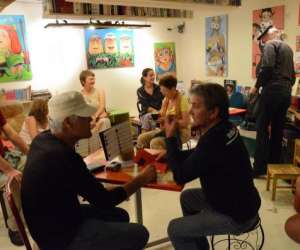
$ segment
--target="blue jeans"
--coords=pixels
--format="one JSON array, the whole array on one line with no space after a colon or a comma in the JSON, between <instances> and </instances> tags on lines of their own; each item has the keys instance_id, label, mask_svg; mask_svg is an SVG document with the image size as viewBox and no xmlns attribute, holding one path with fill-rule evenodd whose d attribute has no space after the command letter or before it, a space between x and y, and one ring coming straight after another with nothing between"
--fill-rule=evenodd
<instances>
[{"instance_id":1,"label":"blue jeans","mask_svg":"<svg viewBox=\"0 0 300 250\"><path fill-rule=\"evenodd\" d=\"M142 250L148 241L149 234L146 228L142 225L133 223L129 223L129 217L127 212L120 208L112 208L106 211L100 210L90 205L82 205L82 211L85 218L84 222L79 228L77 234L73 240L65 250L122 250Z\"/></svg>"},{"instance_id":2,"label":"blue jeans","mask_svg":"<svg viewBox=\"0 0 300 250\"><path fill-rule=\"evenodd\" d=\"M199 187L194 189L189 189L182 192L180 200L184 217L175 219L170 222L168 228L168 235L173 245L176 250L209 250L209 244L205 236L229 234L240 234L253 226L257 220L256 216L252 219L242 224L237 223L229 216L222 214L215 210L208 204L202 191Z\"/></svg>"}]
</instances>

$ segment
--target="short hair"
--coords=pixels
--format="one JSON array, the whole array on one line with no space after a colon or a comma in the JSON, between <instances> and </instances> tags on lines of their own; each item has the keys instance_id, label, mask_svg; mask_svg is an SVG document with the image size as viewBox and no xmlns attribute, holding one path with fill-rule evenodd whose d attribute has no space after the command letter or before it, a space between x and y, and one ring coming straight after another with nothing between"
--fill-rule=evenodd
<instances>
[{"instance_id":1,"label":"short hair","mask_svg":"<svg viewBox=\"0 0 300 250\"><path fill-rule=\"evenodd\" d=\"M31 116L32 116L41 124L45 124L48 120L48 103L46 100L42 99L35 99L33 102L31 109L28 115Z\"/></svg>"},{"instance_id":2,"label":"short hair","mask_svg":"<svg viewBox=\"0 0 300 250\"><path fill-rule=\"evenodd\" d=\"M159 80L159 85L165 87L169 89L176 88L177 86L177 78L172 75L167 75L163 77Z\"/></svg>"},{"instance_id":3,"label":"short hair","mask_svg":"<svg viewBox=\"0 0 300 250\"><path fill-rule=\"evenodd\" d=\"M86 78L90 76L95 77L95 75L92 71L88 70L83 70L80 74L79 78L82 86L84 86L84 82L86 81Z\"/></svg>"},{"instance_id":4,"label":"short hair","mask_svg":"<svg viewBox=\"0 0 300 250\"><path fill-rule=\"evenodd\" d=\"M65 121L68 117L69 119L69 121L74 124L75 123L77 118L79 117L75 115L70 115L72 116L66 117L63 119L52 119L50 116L49 121L49 129L50 129L52 133L62 133L63 131L63 125L64 119Z\"/></svg>"},{"instance_id":5,"label":"short hair","mask_svg":"<svg viewBox=\"0 0 300 250\"><path fill-rule=\"evenodd\" d=\"M214 108L218 108L219 112L219 117L223 120L228 120L229 116L229 100L226 92L224 87L216 83L207 83L205 84L197 85L193 87L190 91L190 95L195 95L203 98L205 107L209 110L213 110Z\"/></svg>"}]
</instances>

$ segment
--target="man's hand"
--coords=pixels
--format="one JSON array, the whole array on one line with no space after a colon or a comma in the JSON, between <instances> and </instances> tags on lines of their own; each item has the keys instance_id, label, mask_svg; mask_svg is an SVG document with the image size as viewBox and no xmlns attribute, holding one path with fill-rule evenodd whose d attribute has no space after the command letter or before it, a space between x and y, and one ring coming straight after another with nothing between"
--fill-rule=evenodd
<instances>
[{"instance_id":1,"label":"man's hand","mask_svg":"<svg viewBox=\"0 0 300 250\"><path fill-rule=\"evenodd\" d=\"M251 94L253 95L257 93L257 91L258 91L256 87L252 87L254 88L251 88L250 93Z\"/></svg>"},{"instance_id":2,"label":"man's hand","mask_svg":"<svg viewBox=\"0 0 300 250\"><path fill-rule=\"evenodd\" d=\"M142 172L140 173L139 177L143 179L144 184L146 184L150 182L154 182L156 180L157 176L155 167L152 165L148 165L148 166L144 168Z\"/></svg>"},{"instance_id":3,"label":"man's hand","mask_svg":"<svg viewBox=\"0 0 300 250\"><path fill-rule=\"evenodd\" d=\"M23 174L19 171L15 169L12 169L10 170L6 172L5 171L5 175L8 175L6 176L14 178L20 183L21 183L22 175Z\"/></svg>"},{"instance_id":4,"label":"man's hand","mask_svg":"<svg viewBox=\"0 0 300 250\"><path fill-rule=\"evenodd\" d=\"M178 127L177 121L174 116L167 116L165 119L164 125L166 136L167 138L171 137L175 135L176 130Z\"/></svg>"}]
</instances>

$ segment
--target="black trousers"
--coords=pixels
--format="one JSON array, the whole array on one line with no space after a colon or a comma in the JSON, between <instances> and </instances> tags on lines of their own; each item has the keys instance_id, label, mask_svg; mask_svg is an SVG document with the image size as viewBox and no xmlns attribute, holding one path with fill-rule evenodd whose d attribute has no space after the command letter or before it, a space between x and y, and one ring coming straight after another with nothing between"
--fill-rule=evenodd
<instances>
[{"instance_id":1,"label":"black trousers","mask_svg":"<svg viewBox=\"0 0 300 250\"><path fill-rule=\"evenodd\" d=\"M291 93L291 89L287 83L280 84L275 84L265 87L262 92L260 100L257 121L256 150L254 158L254 172L261 174L266 174L267 164L270 163L279 163L281 154L283 133L287 110L290 105ZM269 133L269 124L271 126L271 130Z\"/></svg>"}]
</instances>

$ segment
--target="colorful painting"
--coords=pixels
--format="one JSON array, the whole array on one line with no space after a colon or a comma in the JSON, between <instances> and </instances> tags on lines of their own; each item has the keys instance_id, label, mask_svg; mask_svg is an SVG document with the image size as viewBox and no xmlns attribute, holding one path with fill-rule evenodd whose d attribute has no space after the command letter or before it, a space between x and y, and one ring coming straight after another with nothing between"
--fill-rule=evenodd
<instances>
[{"instance_id":1,"label":"colorful painting","mask_svg":"<svg viewBox=\"0 0 300 250\"><path fill-rule=\"evenodd\" d=\"M253 21L252 48L252 77L256 79L257 72L256 68L260 61L261 55L264 45L263 43L257 40L257 39L262 32L269 26L271 25L275 27L280 30L284 30L284 6L278 6L276 7L266 8L258 10L253 11Z\"/></svg>"},{"instance_id":2,"label":"colorful painting","mask_svg":"<svg viewBox=\"0 0 300 250\"><path fill-rule=\"evenodd\" d=\"M157 79L158 80L165 75L172 74L170 75L176 76L176 62L175 47L175 43L173 42L169 42L167 43L155 43L154 46L155 66L156 75Z\"/></svg>"},{"instance_id":3,"label":"colorful painting","mask_svg":"<svg viewBox=\"0 0 300 250\"><path fill-rule=\"evenodd\" d=\"M1 15L0 18L0 83L3 82L15 81L24 80L32 80L32 74L30 62L26 36L25 21L24 16L19 16Z\"/></svg>"},{"instance_id":4,"label":"colorful painting","mask_svg":"<svg viewBox=\"0 0 300 250\"><path fill-rule=\"evenodd\" d=\"M85 37L87 60L87 64L89 69L102 69L124 67L134 67L134 57L133 34L133 30L117 29L93 29L85 29Z\"/></svg>"},{"instance_id":5,"label":"colorful painting","mask_svg":"<svg viewBox=\"0 0 300 250\"><path fill-rule=\"evenodd\" d=\"M208 17L206 19L206 76L214 76L223 77L227 76L228 68L228 60L227 51L228 53L227 44L228 20L228 15L224 15L220 16Z\"/></svg>"},{"instance_id":6,"label":"colorful painting","mask_svg":"<svg viewBox=\"0 0 300 250\"><path fill-rule=\"evenodd\" d=\"M295 58L295 68L296 76L299 77L300 77L300 36L297 36L296 39L296 50L294 58Z\"/></svg>"}]
</instances>

